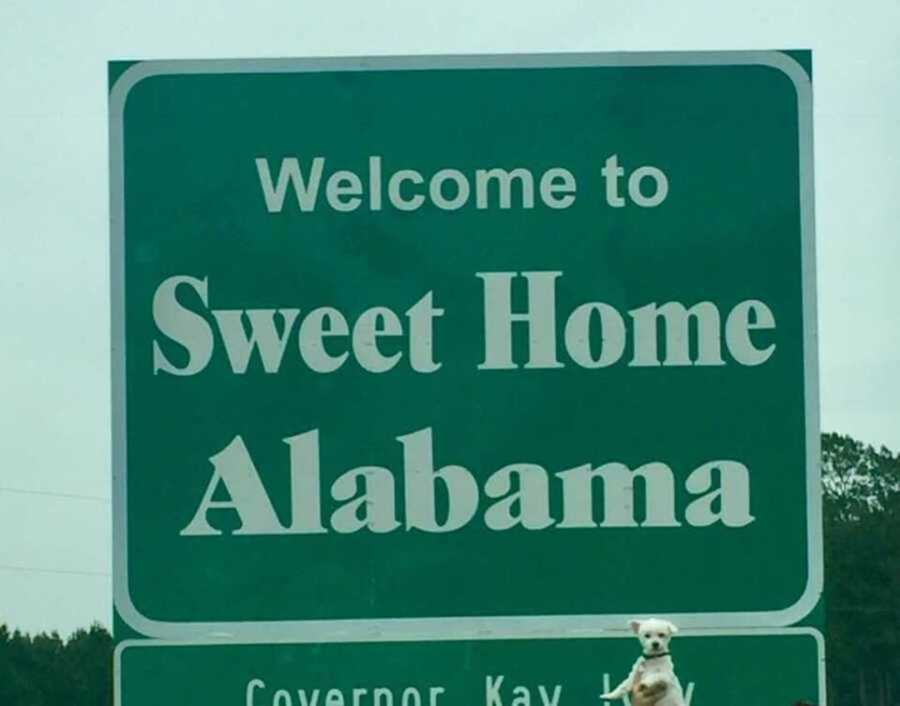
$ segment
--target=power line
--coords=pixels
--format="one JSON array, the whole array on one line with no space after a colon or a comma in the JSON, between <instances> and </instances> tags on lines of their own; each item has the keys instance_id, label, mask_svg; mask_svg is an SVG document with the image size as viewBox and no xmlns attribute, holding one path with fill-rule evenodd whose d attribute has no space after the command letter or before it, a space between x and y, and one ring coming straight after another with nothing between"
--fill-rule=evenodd
<instances>
[{"instance_id":1,"label":"power line","mask_svg":"<svg viewBox=\"0 0 900 706\"><path fill-rule=\"evenodd\" d=\"M107 572L101 572L77 570L59 569L32 567L22 566L6 565L0 564L0 570L24 572L27 573L43 573L58 574L75 575L94 576L107 577L111 575Z\"/></svg>"},{"instance_id":2,"label":"power line","mask_svg":"<svg viewBox=\"0 0 900 706\"><path fill-rule=\"evenodd\" d=\"M33 490L20 488L13 488L4 486L0 486L0 494L5 492L21 494L44 496L102 502L110 503L110 499L106 497L81 494L56 492L52 491Z\"/></svg>"}]
</instances>

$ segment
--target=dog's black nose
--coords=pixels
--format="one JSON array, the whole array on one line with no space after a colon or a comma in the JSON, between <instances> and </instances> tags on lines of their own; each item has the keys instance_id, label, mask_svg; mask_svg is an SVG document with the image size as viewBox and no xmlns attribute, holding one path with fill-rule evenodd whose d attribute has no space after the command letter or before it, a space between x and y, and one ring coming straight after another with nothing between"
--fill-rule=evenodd
<instances>
[{"instance_id":1,"label":"dog's black nose","mask_svg":"<svg viewBox=\"0 0 900 706\"><path fill-rule=\"evenodd\" d=\"M654 649L658 649L659 645L659 642L657 641L653 641L651 644Z\"/></svg>"}]
</instances>

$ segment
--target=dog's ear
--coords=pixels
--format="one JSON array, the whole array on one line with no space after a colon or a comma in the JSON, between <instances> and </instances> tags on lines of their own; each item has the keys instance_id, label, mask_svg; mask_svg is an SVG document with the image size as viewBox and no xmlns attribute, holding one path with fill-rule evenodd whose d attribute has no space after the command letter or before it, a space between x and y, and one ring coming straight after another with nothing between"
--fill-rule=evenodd
<instances>
[{"instance_id":1,"label":"dog's ear","mask_svg":"<svg viewBox=\"0 0 900 706\"><path fill-rule=\"evenodd\" d=\"M639 633L641 621L636 619L631 619L628 624L632 632L636 634Z\"/></svg>"},{"instance_id":2,"label":"dog's ear","mask_svg":"<svg viewBox=\"0 0 900 706\"><path fill-rule=\"evenodd\" d=\"M678 629L677 626L672 623L668 621L667 622L668 628L670 635L674 635L678 633Z\"/></svg>"}]
</instances>

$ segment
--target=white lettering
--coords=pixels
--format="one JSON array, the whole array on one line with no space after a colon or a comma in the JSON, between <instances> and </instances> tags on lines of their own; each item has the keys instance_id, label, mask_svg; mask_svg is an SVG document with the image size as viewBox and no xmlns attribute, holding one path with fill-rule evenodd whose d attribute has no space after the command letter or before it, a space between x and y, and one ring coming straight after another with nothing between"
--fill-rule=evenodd
<instances>
[{"instance_id":1,"label":"white lettering","mask_svg":"<svg viewBox=\"0 0 900 706\"><path fill-rule=\"evenodd\" d=\"M529 358L524 368L559 368L564 366L556 358L555 281L563 273L559 272L522 272L528 284L528 310L523 313L513 313L511 285L517 273L509 272L476 273L484 282L485 360L478 365L478 369L515 369L519 367L512 359L512 323L521 322L528 326Z\"/></svg>"},{"instance_id":2,"label":"white lettering","mask_svg":"<svg viewBox=\"0 0 900 706\"><path fill-rule=\"evenodd\" d=\"M211 328L204 318L181 305L176 299L176 291L179 285L185 284L193 288L205 307L208 303L207 279L201 280L186 276L176 276L167 279L159 285L154 295L152 305L154 322L162 334L184 347L188 355L188 361L180 368L169 361L157 340L153 340L153 371L155 375L160 371L179 376L190 376L202 371L210 361L214 350L214 344Z\"/></svg>"},{"instance_id":3,"label":"white lettering","mask_svg":"<svg viewBox=\"0 0 900 706\"><path fill-rule=\"evenodd\" d=\"M553 524L549 508L549 485L547 473L541 466L530 464L511 464L500 469L490 476L485 484L485 494L491 498L503 498L489 507L485 514L485 524L491 529L501 531L520 525L526 529L533 530L545 529ZM517 480L517 489L512 493L514 476Z\"/></svg>"},{"instance_id":4,"label":"white lettering","mask_svg":"<svg viewBox=\"0 0 900 706\"><path fill-rule=\"evenodd\" d=\"M563 168L551 168L544 173L540 182L540 191L543 202L549 207L555 209L564 209L570 207L575 201L576 184L574 175L569 171Z\"/></svg>"},{"instance_id":5,"label":"white lettering","mask_svg":"<svg viewBox=\"0 0 900 706\"><path fill-rule=\"evenodd\" d=\"M680 512L691 527L706 527L717 524L736 529L756 521L751 512L750 469L736 460L717 460L702 464L684 477L684 489L693 499L676 494L676 475L666 463L653 461L632 469L622 463L584 464L551 475L540 465L528 463L507 464L491 474L478 474L486 479L482 493L488 500L482 520L490 531L504 531L522 526L526 530L655 527L680 527ZM476 475L463 466L449 465L434 469L432 428L425 428L397 438L403 448L403 471L398 476L387 466L360 466L339 474L331 486L330 529L342 534L359 532L388 533L402 528L435 533L453 532L467 526L480 510L480 494ZM184 536L208 536L224 534L210 519L210 512L231 512L239 522L235 535L321 534L327 531L323 524L318 429L283 439L290 449L290 524L285 528L278 518L241 436L210 459L214 470L192 519L180 533ZM595 483L601 483L603 520L594 516ZM554 493L561 502L562 518L558 523L550 514ZM396 506L396 497L404 498L402 510ZM643 483L643 494L636 493L636 483ZM228 499L213 499L218 493L227 493ZM643 508L636 505L636 497L644 497Z\"/></svg>"},{"instance_id":6,"label":"white lettering","mask_svg":"<svg viewBox=\"0 0 900 706\"><path fill-rule=\"evenodd\" d=\"M759 365L767 361L775 351L774 342L762 349L756 347L750 337L750 330L770 330L775 328L775 321L773 313L762 301L749 300L740 303L732 311L727 318L725 336L729 351L734 358L742 365L751 366Z\"/></svg>"},{"instance_id":7,"label":"white lettering","mask_svg":"<svg viewBox=\"0 0 900 706\"><path fill-rule=\"evenodd\" d=\"M299 313L298 309L277 309L282 321L282 333L278 334L275 323L276 309L254 309L252 310L216 310L212 312L217 322L233 373L244 374L247 370L253 350L258 350L266 373L275 373L279 370L290 332ZM250 336L247 335L243 322L244 315L250 323Z\"/></svg>"},{"instance_id":8,"label":"white lettering","mask_svg":"<svg viewBox=\"0 0 900 706\"><path fill-rule=\"evenodd\" d=\"M514 179L519 180L522 208L531 209L534 205L534 185L532 173L526 169L518 168L511 171L496 168L488 170L480 169L476 171L476 205L478 209L487 209L489 205L489 185L492 180L496 181L499 196L498 203L500 210L510 209L512 202L512 183Z\"/></svg>"},{"instance_id":9,"label":"white lettering","mask_svg":"<svg viewBox=\"0 0 900 706\"><path fill-rule=\"evenodd\" d=\"M449 465L434 471L432 436L431 427L398 438L404 448L406 529L417 529L429 532L441 533L454 531L467 524L476 513L478 505L478 486L472 474L465 467ZM446 518L440 523L436 516L435 485L440 480L446 491L448 509Z\"/></svg>"},{"instance_id":10,"label":"white lettering","mask_svg":"<svg viewBox=\"0 0 900 706\"><path fill-rule=\"evenodd\" d=\"M285 197L289 186L293 188L300 210L306 212L314 210L325 161L323 157L315 157L313 161L308 183L303 175L297 158L286 158L282 160L277 181L277 187L273 185L268 159L258 157L255 161L259 178L267 209L269 213L280 213L283 209Z\"/></svg>"},{"instance_id":11,"label":"white lettering","mask_svg":"<svg viewBox=\"0 0 900 706\"><path fill-rule=\"evenodd\" d=\"M435 205L444 210L455 210L461 208L468 200L470 188L468 182L463 174L457 170L451 169L444 169L439 171L432 177L429 187L430 198ZM455 195L449 198L445 196L443 186L446 181L453 181L455 185Z\"/></svg>"},{"instance_id":12,"label":"white lettering","mask_svg":"<svg viewBox=\"0 0 900 706\"><path fill-rule=\"evenodd\" d=\"M256 689L264 689L266 685L264 681L255 677L247 683L245 694L245 706L254 706L253 693Z\"/></svg>"},{"instance_id":13,"label":"white lettering","mask_svg":"<svg viewBox=\"0 0 900 706\"><path fill-rule=\"evenodd\" d=\"M210 459L214 470L206 491L192 520L179 534L184 536L218 535L222 532L209 524L207 514L210 510L232 510L236 512L241 525L233 534L240 535L267 535L282 534L287 531L279 522L268 496L241 437L237 436L225 448ZM216 500L212 499L221 484L228 493L230 500Z\"/></svg>"},{"instance_id":14,"label":"white lettering","mask_svg":"<svg viewBox=\"0 0 900 706\"><path fill-rule=\"evenodd\" d=\"M383 373L393 368L400 361L401 353L397 352L389 356L384 356L378 348L377 339L381 337L398 336L402 335L402 327L399 319L393 311L384 307L375 307L364 312L359 318L354 326L352 342L353 350L357 360L362 367L371 373Z\"/></svg>"},{"instance_id":15,"label":"white lettering","mask_svg":"<svg viewBox=\"0 0 900 706\"><path fill-rule=\"evenodd\" d=\"M705 527L720 522L727 527L744 527L755 520L750 511L750 480L748 467L736 461L722 460L709 462L694 470L688 477L684 487L693 494L705 493L701 497L694 500L687 506L685 517L690 526ZM713 470L717 470L719 481L717 488L713 488ZM718 503L718 511L714 508Z\"/></svg>"},{"instance_id":16,"label":"white lettering","mask_svg":"<svg viewBox=\"0 0 900 706\"><path fill-rule=\"evenodd\" d=\"M361 196L362 192L362 183L360 179L355 173L345 170L341 170L333 173L326 182L326 198L330 206L336 211L345 212L356 210L362 202Z\"/></svg>"}]
</instances>

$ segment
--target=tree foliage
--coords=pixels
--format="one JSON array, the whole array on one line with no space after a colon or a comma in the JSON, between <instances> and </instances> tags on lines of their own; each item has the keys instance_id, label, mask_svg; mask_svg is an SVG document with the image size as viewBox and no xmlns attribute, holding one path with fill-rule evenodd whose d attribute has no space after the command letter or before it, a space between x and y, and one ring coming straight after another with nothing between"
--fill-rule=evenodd
<instances>
[{"instance_id":1,"label":"tree foliage","mask_svg":"<svg viewBox=\"0 0 900 706\"><path fill-rule=\"evenodd\" d=\"M900 457L885 448L876 449L847 436L826 433L823 437L823 514L825 539L826 638L830 702L839 706L894 706L900 703Z\"/></svg>"},{"instance_id":2,"label":"tree foliage","mask_svg":"<svg viewBox=\"0 0 900 706\"><path fill-rule=\"evenodd\" d=\"M80 629L64 641L56 632L29 636L18 631L10 632L6 626L0 624L0 706L109 706L112 702L112 639L108 631L97 623L86 629Z\"/></svg>"}]
</instances>

